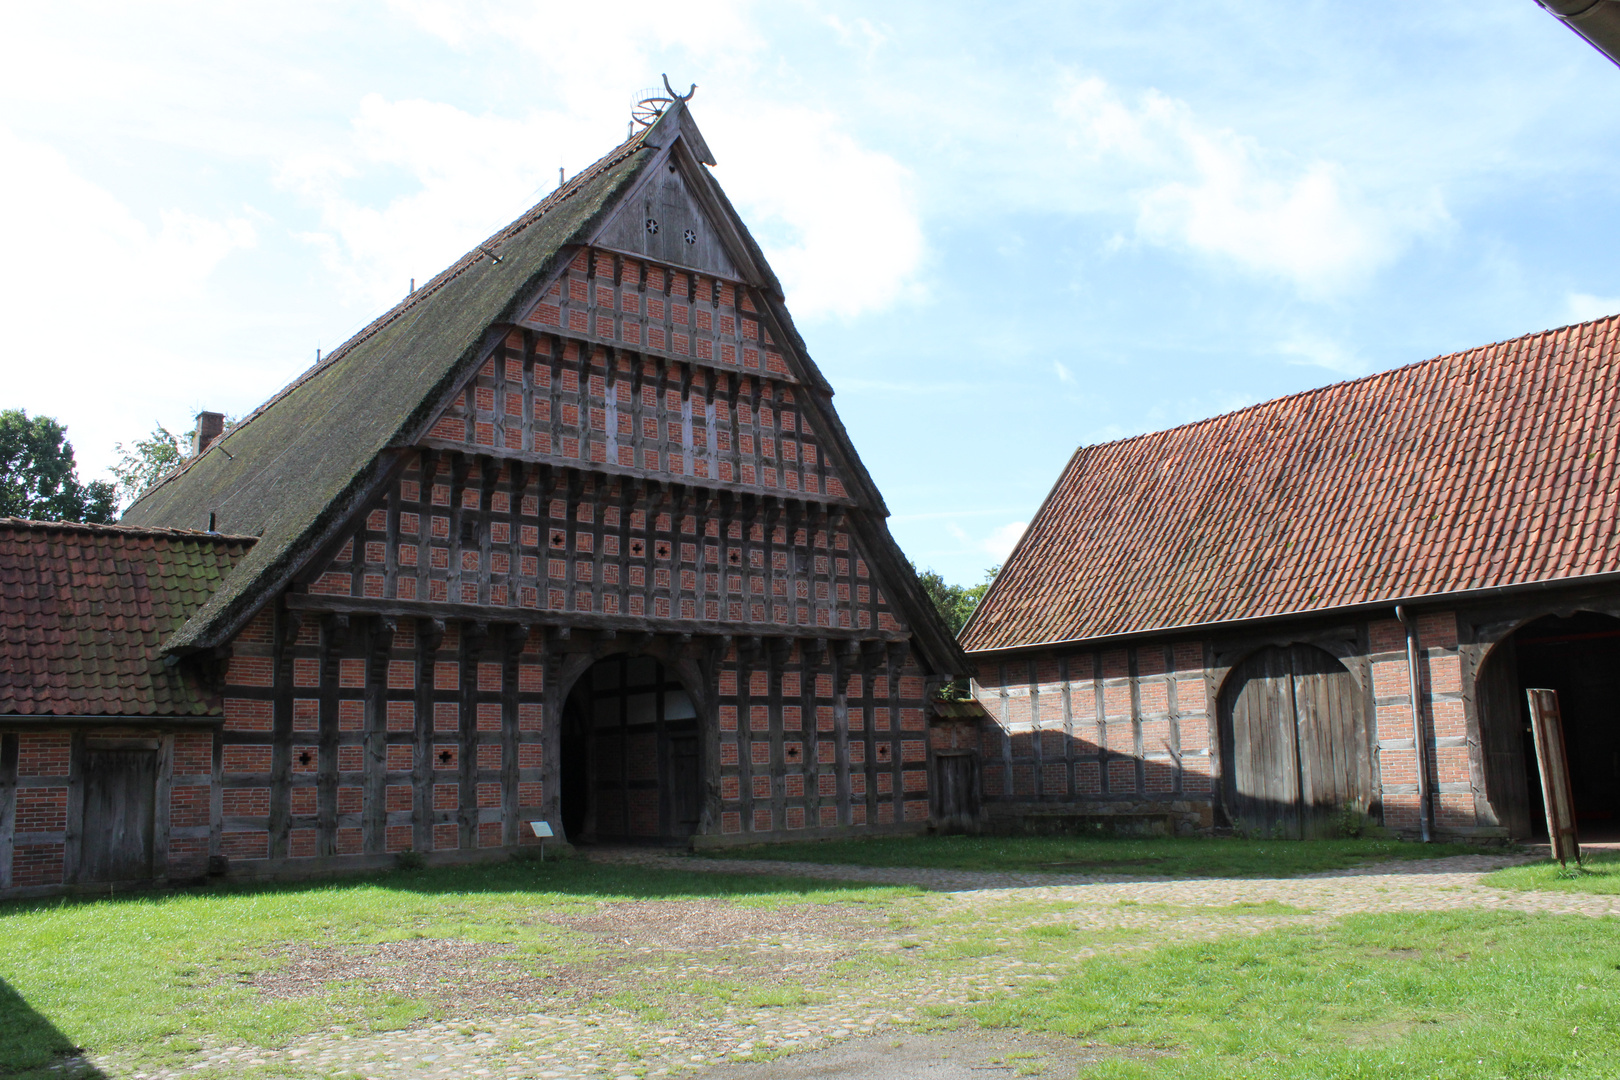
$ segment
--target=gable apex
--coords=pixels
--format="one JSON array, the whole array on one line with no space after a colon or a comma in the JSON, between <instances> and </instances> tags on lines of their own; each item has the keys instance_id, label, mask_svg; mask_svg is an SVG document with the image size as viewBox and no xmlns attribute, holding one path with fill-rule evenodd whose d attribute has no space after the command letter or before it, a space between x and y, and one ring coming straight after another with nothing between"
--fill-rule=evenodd
<instances>
[{"instance_id":1,"label":"gable apex","mask_svg":"<svg viewBox=\"0 0 1620 1080\"><path fill-rule=\"evenodd\" d=\"M742 271L733 255L728 230L721 229L696 192L690 173L701 169L699 163L682 161L684 146L679 142L661 149L639 185L622 198L615 212L592 240L595 246L661 263L735 280L758 278Z\"/></svg>"}]
</instances>

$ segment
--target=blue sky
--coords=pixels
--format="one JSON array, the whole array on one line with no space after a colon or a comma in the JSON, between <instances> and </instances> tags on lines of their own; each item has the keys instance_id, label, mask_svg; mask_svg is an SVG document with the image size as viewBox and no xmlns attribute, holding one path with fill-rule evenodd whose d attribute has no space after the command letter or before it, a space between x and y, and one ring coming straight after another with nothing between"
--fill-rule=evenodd
<instances>
[{"instance_id":1,"label":"blue sky","mask_svg":"<svg viewBox=\"0 0 1620 1080\"><path fill-rule=\"evenodd\" d=\"M766 247L813 355L838 391L835 403L889 505L893 532L913 559L965 584L1002 557L1076 447L1181 423L1329 382L1620 310L1620 71L1528 0L999 4L685 3L564 3L192 4L14 4L0 39L0 263L6 405L63 419L89 476L158 420L183 431L199 407L244 413L436 270L624 137L634 92L660 80L700 84L692 108L719 162L714 172Z\"/></svg>"}]
</instances>

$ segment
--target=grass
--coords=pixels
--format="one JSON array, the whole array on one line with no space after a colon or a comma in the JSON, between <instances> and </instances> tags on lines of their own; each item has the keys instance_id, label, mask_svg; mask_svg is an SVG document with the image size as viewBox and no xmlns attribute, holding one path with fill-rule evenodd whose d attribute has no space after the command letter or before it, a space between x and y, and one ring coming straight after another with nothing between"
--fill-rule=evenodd
<instances>
[{"instance_id":1,"label":"grass","mask_svg":"<svg viewBox=\"0 0 1620 1080\"><path fill-rule=\"evenodd\" d=\"M728 849L706 853L709 857L783 860L873 866L1009 872L1044 871L1073 874L1119 874L1174 877L1281 877L1343 869L1385 860L1436 858L1448 855L1478 853L1478 847L1461 844L1419 844L1390 839L1358 839L1295 841L1224 838L1018 837L923 836L825 840Z\"/></svg>"},{"instance_id":2,"label":"grass","mask_svg":"<svg viewBox=\"0 0 1620 1080\"><path fill-rule=\"evenodd\" d=\"M1620 852L1598 852L1587 855L1583 866L1578 869L1572 866L1566 869L1551 860L1501 869L1486 876L1482 883L1505 889L1570 892L1598 894L1620 894Z\"/></svg>"},{"instance_id":3,"label":"grass","mask_svg":"<svg viewBox=\"0 0 1620 1080\"><path fill-rule=\"evenodd\" d=\"M424 938L513 943L521 961L536 974L593 958L598 940L546 921L546 916L591 912L596 901L721 897L740 904L877 903L916 892L908 889L862 888L803 879L648 871L572 861L525 862L396 872L318 884L218 888L192 892L0 905L0 1076L42 1067L81 1046L125 1063L171 1064L210 1042L273 1047L305 1032L337 1026L359 1032L399 1028L439 1014L433 998L369 994L361 985L334 983L324 993L288 1000L265 1000L248 980L281 964L278 945L359 945Z\"/></svg>"},{"instance_id":4,"label":"grass","mask_svg":"<svg viewBox=\"0 0 1620 1080\"><path fill-rule=\"evenodd\" d=\"M1613 1077L1620 1057L1620 920L1493 911L1353 916L1324 929L1295 928L1084 962L1055 986L976 1006L970 1014L981 1023L1054 1032L1136 1051L1104 1062L1081 1075L1121 1079L1237 1077L1398 1078Z\"/></svg>"}]
</instances>

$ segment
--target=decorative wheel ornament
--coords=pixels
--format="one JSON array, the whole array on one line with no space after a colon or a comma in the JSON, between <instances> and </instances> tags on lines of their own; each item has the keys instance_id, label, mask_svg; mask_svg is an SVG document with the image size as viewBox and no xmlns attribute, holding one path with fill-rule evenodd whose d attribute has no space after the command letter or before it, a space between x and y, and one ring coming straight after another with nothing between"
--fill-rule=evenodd
<instances>
[{"instance_id":1,"label":"decorative wheel ornament","mask_svg":"<svg viewBox=\"0 0 1620 1080\"><path fill-rule=\"evenodd\" d=\"M697 87L694 83L684 96L673 91L666 74L663 87L641 90L634 95L631 108L632 120L643 128L650 127L670 105L677 101L689 101Z\"/></svg>"},{"instance_id":2,"label":"decorative wheel ornament","mask_svg":"<svg viewBox=\"0 0 1620 1080\"><path fill-rule=\"evenodd\" d=\"M647 218L645 225L646 230L649 235L656 235L659 231L659 224L657 220L653 218Z\"/></svg>"},{"instance_id":3,"label":"decorative wheel ornament","mask_svg":"<svg viewBox=\"0 0 1620 1080\"><path fill-rule=\"evenodd\" d=\"M695 231L691 229L686 229L684 232L684 242L688 245L695 245L697 238Z\"/></svg>"}]
</instances>

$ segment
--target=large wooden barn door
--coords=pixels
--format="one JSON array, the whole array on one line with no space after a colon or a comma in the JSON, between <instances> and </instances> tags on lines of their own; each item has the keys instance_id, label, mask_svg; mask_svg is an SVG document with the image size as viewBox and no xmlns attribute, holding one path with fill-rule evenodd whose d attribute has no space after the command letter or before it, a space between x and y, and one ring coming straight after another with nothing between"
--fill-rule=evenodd
<instances>
[{"instance_id":1,"label":"large wooden barn door","mask_svg":"<svg viewBox=\"0 0 1620 1080\"><path fill-rule=\"evenodd\" d=\"M1286 648L1270 647L1255 654L1230 673L1221 701L1223 769L1227 805L1236 825L1251 832L1296 838L1326 835L1334 819L1347 804L1365 813L1373 798L1371 754L1359 691L1350 673L1329 654L1309 646L1297 645Z\"/></svg>"},{"instance_id":2,"label":"large wooden barn door","mask_svg":"<svg viewBox=\"0 0 1620 1080\"><path fill-rule=\"evenodd\" d=\"M76 879L81 882L141 881L152 876L158 753L140 740L93 740L88 740L83 758L84 794L80 856Z\"/></svg>"},{"instance_id":3,"label":"large wooden barn door","mask_svg":"<svg viewBox=\"0 0 1620 1080\"><path fill-rule=\"evenodd\" d=\"M571 841L678 840L697 832L702 811L702 788L699 721L692 699L674 676L652 657L613 656L598 662L583 675L572 696L563 739L563 822Z\"/></svg>"}]
</instances>

